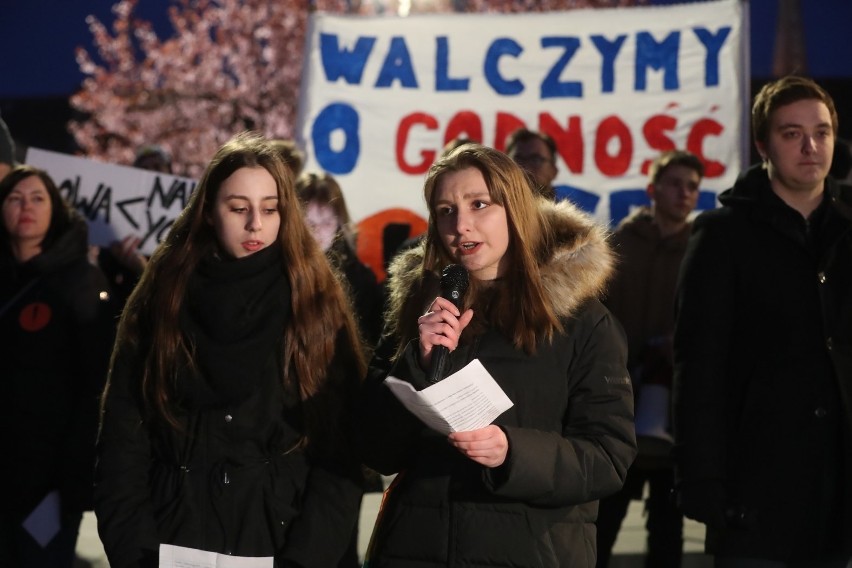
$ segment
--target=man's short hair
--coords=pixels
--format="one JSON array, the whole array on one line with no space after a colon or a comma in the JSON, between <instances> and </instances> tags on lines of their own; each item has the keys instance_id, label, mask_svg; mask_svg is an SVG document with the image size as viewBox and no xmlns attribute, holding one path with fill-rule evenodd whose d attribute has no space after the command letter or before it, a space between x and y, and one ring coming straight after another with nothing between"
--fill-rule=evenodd
<instances>
[{"instance_id":1,"label":"man's short hair","mask_svg":"<svg viewBox=\"0 0 852 568\"><path fill-rule=\"evenodd\" d=\"M298 177L304 167L305 155L293 140L285 139L274 139L269 141L272 147L284 161L286 166L293 172L294 179Z\"/></svg>"},{"instance_id":2,"label":"man's short hair","mask_svg":"<svg viewBox=\"0 0 852 568\"><path fill-rule=\"evenodd\" d=\"M838 129L838 116L833 99L827 92L815 82L808 78L790 75L764 85L756 95L752 106L751 123L754 140L763 143L768 141L770 120L774 111L779 108L803 100L818 100L825 104L830 113L833 131L836 137Z\"/></svg>"},{"instance_id":3,"label":"man's short hair","mask_svg":"<svg viewBox=\"0 0 852 568\"><path fill-rule=\"evenodd\" d=\"M703 162L695 155L689 152L681 150L671 150L663 153L654 160L650 166L649 171L649 183L653 185L657 184L665 171L670 167L674 165L684 166L697 172L700 178L704 177L705 170Z\"/></svg>"},{"instance_id":4,"label":"man's short hair","mask_svg":"<svg viewBox=\"0 0 852 568\"><path fill-rule=\"evenodd\" d=\"M555 161L557 150L556 142L549 136L543 133L530 130L526 128L521 128L514 131L509 137L507 141L506 154L510 156L518 144L534 139L541 140L549 149L551 156L551 161Z\"/></svg>"}]
</instances>

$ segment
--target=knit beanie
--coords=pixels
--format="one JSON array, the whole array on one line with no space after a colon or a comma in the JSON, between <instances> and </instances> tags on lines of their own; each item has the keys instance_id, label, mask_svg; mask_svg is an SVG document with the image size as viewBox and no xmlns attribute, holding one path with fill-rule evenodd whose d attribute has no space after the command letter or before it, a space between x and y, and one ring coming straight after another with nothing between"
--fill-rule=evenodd
<instances>
[{"instance_id":1,"label":"knit beanie","mask_svg":"<svg viewBox=\"0 0 852 568\"><path fill-rule=\"evenodd\" d=\"M0 163L5 163L12 166L16 165L15 154L15 146L7 126L4 121L0 117Z\"/></svg>"}]
</instances>

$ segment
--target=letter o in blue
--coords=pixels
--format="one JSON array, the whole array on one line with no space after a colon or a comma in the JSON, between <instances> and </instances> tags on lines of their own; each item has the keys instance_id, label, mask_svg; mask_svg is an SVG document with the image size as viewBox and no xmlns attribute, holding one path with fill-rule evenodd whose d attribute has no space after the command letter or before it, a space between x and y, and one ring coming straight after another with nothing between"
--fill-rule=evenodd
<instances>
[{"instance_id":1,"label":"letter o in blue","mask_svg":"<svg viewBox=\"0 0 852 568\"><path fill-rule=\"evenodd\" d=\"M333 174L348 174L354 169L360 153L359 126L359 116L356 110L348 104L342 103L335 103L327 106L319 113L313 125L311 135L317 161L323 170ZM345 147L337 153L331 146L331 135L338 129L342 130L345 136Z\"/></svg>"}]
</instances>

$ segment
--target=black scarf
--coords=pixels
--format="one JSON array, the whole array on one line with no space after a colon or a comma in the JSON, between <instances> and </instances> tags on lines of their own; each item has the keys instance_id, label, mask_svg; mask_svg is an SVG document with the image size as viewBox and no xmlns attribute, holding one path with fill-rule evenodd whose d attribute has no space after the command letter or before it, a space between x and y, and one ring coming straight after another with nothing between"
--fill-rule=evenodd
<instances>
[{"instance_id":1,"label":"black scarf","mask_svg":"<svg viewBox=\"0 0 852 568\"><path fill-rule=\"evenodd\" d=\"M203 259L189 281L180 316L181 329L194 351L195 373L188 373L179 381L178 395L185 407L223 406L240 402L256 391L269 379L280 381L280 360L282 340L285 324L291 314L291 291L288 279L284 272L280 249L275 244L247 257L225 260L212 256Z\"/></svg>"}]
</instances>

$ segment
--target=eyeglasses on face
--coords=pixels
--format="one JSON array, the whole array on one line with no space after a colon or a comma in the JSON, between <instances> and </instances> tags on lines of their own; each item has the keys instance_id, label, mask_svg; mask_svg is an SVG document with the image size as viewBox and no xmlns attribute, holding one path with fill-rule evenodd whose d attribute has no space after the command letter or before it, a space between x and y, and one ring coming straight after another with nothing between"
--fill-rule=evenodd
<instances>
[{"instance_id":1,"label":"eyeglasses on face","mask_svg":"<svg viewBox=\"0 0 852 568\"><path fill-rule=\"evenodd\" d=\"M551 162L551 158L537 154L516 154L512 157L516 163L538 167L547 163Z\"/></svg>"}]
</instances>

